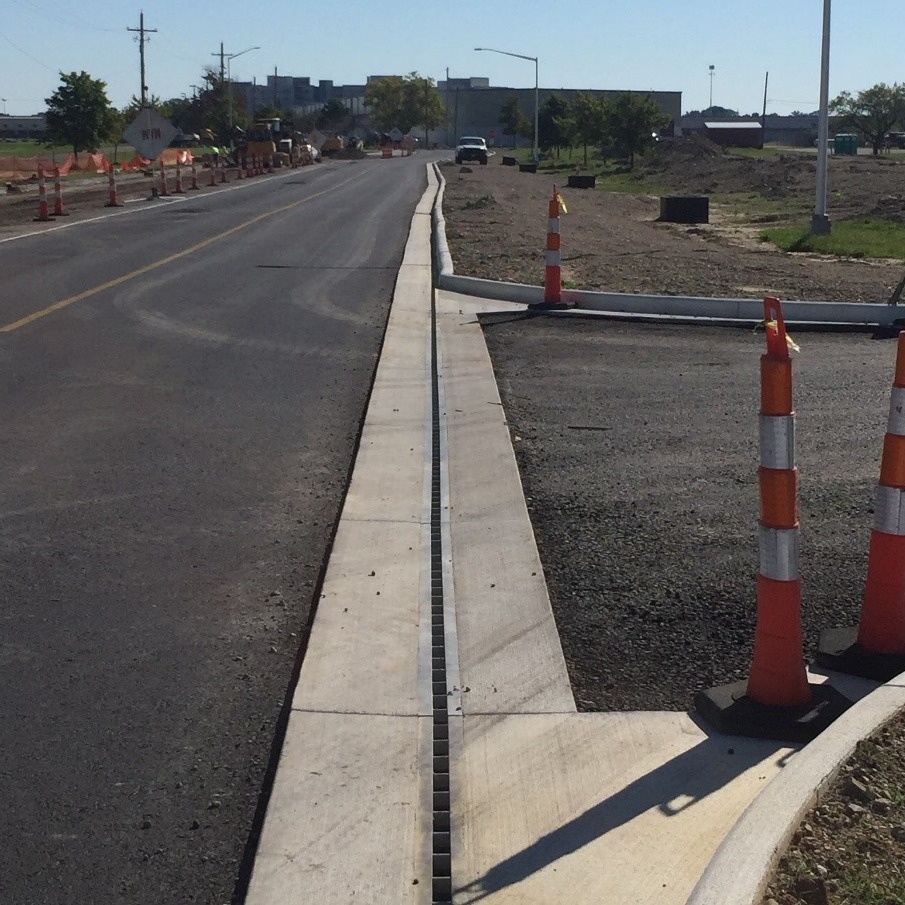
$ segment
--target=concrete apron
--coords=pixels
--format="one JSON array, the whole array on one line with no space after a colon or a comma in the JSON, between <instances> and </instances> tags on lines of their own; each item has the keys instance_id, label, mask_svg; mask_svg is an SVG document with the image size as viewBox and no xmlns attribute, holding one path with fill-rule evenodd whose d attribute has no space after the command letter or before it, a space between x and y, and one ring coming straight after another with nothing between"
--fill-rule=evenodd
<instances>
[{"instance_id":1,"label":"concrete apron","mask_svg":"<svg viewBox=\"0 0 905 905\"><path fill-rule=\"evenodd\" d=\"M776 742L720 737L681 713L576 713L500 399L476 313L508 306L442 292L437 297L444 603L450 728L452 890L455 903L684 904L711 857L741 813L794 752ZM432 839L430 618L431 328L430 208L437 182L428 166L429 187L414 216L358 455L301 673L246 902L250 905L430 904Z\"/></svg>"}]
</instances>

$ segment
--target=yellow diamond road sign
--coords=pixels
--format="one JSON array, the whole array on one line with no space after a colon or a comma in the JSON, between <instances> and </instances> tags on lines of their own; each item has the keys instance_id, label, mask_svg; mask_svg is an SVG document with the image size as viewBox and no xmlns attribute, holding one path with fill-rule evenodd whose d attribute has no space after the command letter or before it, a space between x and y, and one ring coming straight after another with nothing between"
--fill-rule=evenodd
<instances>
[{"instance_id":1,"label":"yellow diamond road sign","mask_svg":"<svg viewBox=\"0 0 905 905\"><path fill-rule=\"evenodd\" d=\"M124 131L123 136L128 143L132 145L142 157L153 160L163 151L180 132L174 125L152 109L146 108L141 110L131 125Z\"/></svg>"}]
</instances>

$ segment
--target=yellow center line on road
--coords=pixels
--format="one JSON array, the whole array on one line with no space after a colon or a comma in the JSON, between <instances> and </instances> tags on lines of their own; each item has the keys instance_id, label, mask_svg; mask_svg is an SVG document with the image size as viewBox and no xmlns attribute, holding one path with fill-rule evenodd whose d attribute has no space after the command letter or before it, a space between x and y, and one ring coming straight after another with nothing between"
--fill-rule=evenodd
<instances>
[{"instance_id":1,"label":"yellow center line on road","mask_svg":"<svg viewBox=\"0 0 905 905\"><path fill-rule=\"evenodd\" d=\"M55 312L70 306L94 295L127 282L189 255L239 232L274 215L290 210L341 187L360 177L363 173L357 174L329 188L256 216L230 229L201 241L183 250L77 294L61 300L11 323L0 327L0 333L9 333L24 327Z\"/></svg>"}]
</instances>

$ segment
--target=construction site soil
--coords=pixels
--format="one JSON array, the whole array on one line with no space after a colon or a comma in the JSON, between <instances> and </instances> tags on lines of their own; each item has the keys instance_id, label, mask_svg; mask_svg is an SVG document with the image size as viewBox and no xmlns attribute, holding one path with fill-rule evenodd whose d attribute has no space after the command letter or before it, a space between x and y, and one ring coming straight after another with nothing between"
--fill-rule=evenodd
<instances>
[{"instance_id":1,"label":"construction site soil","mask_svg":"<svg viewBox=\"0 0 905 905\"><path fill-rule=\"evenodd\" d=\"M905 272L902 262L784 253L759 238L764 227L781 222L808 223L814 206L816 163L815 155L792 151L757 158L730 153L703 139L662 143L625 178L638 183L639 195L563 187L568 173L523 173L516 167L499 165L497 156L486 166L461 167L450 163L441 168L446 181L444 210L449 248L458 274L537 285L543 285L548 203L555 184L568 209L561 222L563 285L572 288L632 293L737 298L774 294L784 299L886 302ZM829 213L832 220L866 217L905 221L905 160L885 157L831 156L828 161ZM710 198L710 223L689 225L659 222L661 195L704 195ZM641 186L659 185L660 194L651 194Z\"/></svg>"}]
</instances>

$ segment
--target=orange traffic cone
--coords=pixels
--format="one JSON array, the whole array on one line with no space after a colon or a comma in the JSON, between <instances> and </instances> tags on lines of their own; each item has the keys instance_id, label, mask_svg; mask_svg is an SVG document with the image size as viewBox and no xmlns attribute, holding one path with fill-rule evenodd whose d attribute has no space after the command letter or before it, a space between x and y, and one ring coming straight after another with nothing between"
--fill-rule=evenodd
<instances>
[{"instance_id":1,"label":"orange traffic cone","mask_svg":"<svg viewBox=\"0 0 905 905\"><path fill-rule=\"evenodd\" d=\"M798 570L799 523L798 518L798 473L794 456L794 412L792 404L792 371L788 340L780 300L769 297L764 300L767 352L760 359L761 406L760 411L760 512L759 535L760 564L757 582L757 620L752 665L749 680L697 693L694 704L722 732L797 741L809 741L850 705L848 701L827 685L809 685L803 657L803 635L801 621L801 583Z\"/></svg>"},{"instance_id":2,"label":"orange traffic cone","mask_svg":"<svg viewBox=\"0 0 905 905\"><path fill-rule=\"evenodd\" d=\"M559 310L569 307L562 299L561 260L560 212L567 212L563 199L558 193L554 184L553 194L548 206L548 226L546 248L544 299L543 303L529 304L529 308L537 310Z\"/></svg>"},{"instance_id":3,"label":"orange traffic cone","mask_svg":"<svg viewBox=\"0 0 905 905\"><path fill-rule=\"evenodd\" d=\"M853 628L832 629L821 633L818 662L829 668L886 682L905 670L905 332L900 332L887 428L884 439L879 482L875 495L874 524L871 534L867 578L857 636Z\"/></svg>"}]
</instances>

